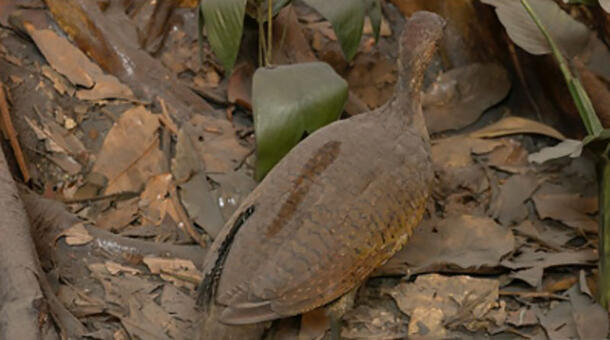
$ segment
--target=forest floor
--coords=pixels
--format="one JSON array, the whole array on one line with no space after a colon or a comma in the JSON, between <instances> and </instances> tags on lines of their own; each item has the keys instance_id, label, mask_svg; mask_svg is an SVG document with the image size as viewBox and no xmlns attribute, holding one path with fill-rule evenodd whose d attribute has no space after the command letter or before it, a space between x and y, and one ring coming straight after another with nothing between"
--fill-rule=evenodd
<instances>
[{"instance_id":1,"label":"forest floor","mask_svg":"<svg viewBox=\"0 0 610 340\"><path fill-rule=\"evenodd\" d=\"M93 339L193 339L200 313L194 304L206 248L243 199L257 186L253 176L255 144L251 112L251 81L256 65L246 32L243 49L234 72L228 78L204 41L204 64L199 59L196 10L188 7L173 9L163 23L148 14L154 2L145 2L142 8L112 12L114 3L101 19L125 26L123 39L149 53L134 57L146 71L130 76L101 69L61 32L44 6L33 4L14 17L0 16L0 76L9 102L2 105L10 115L24 155L25 170L18 167L21 157L6 142L3 147L15 178L27 178L30 189L41 195L22 192L40 262L51 294L66 308L50 307L54 326L62 334L81 334ZM586 156L553 159L548 147L558 144L578 129L567 129L556 118L540 117L531 105L514 70L499 62L470 57L469 51L452 51L466 56L448 68L440 57L428 73L423 103L432 137L432 157L436 173L434 193L426 217L406 247L381 268L359 289L355 306L344 315L341 336L347 339L455 338L599 339L608 335L608 313L595 303L597 272L597 184L594 163ZM355 60L346 63L330 24L301 4L285 8L277 23L289 27L285 45L276 53L283 62L315 58L329 63L349 82L350 96L343 119L380 106L391 96L396 78L396 42L405 15L389 2L385 4L381 38L376 45L368 27ZM328 336L328 319L318 311L273 323L270 333L274 339L320 339ZM188 102L188 115L181 114L180 101ZM174 90L189 91L195 97L183 96ZM134 52L115 45L121 54ZM67 311L71 316L58 316L57 310ZM65 320L77 320L79 327Z\"/></svg>"}]
</instances>

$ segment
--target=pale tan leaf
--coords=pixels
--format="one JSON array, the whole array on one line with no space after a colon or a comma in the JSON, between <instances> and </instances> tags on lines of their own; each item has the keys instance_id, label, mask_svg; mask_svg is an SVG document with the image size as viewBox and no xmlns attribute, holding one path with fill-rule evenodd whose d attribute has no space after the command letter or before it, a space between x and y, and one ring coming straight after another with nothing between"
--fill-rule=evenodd
<instances>
[{"instance_id":1,"label":"pale tan leaf","mask_svg":"<svg viewBox=\"0 0 610 340\"><path fill-rule=\"evenodd\" d=\"M561 140L565 140L565 136L553 128L545 124L532 120L514 116L508 116L492 124L470 134L471 137L484 138L491 138L516 134L536 134L543 135Z\"/></svg>"},{"instance_id":2,"label":"pale tan leaf","mask_svg":"<svg viewBox=\"0 0 610 340\"><path fill-rule=\"evenodd\" d=\"M553 39L562 51L570 58L579 54L586 45L591 33L585 25L579 22L566 13L553 0L528 0L531 6ZM514 43L530 53L538 55L547 54L551 52L550 46L541 32L524 8L519 0L483 0L481 2L494 6L499 19L506 29L508 34Z\"/></svg>"}]
</instances>

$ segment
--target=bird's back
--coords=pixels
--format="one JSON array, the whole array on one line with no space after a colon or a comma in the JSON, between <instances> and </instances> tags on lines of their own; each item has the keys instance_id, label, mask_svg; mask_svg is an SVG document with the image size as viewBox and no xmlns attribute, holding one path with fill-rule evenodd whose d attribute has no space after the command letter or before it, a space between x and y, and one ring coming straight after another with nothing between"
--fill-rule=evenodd
<instances>
[{"instance_id":1,"label":"bird's back","mask_svg":"<svg viewBox=\"0 0 610 340\"><path fill-rule=\"evenodd\" d=\"M234 234L220 273L216 293L216 302L228 306L221 318L224 322L241 324L263 321L301 313L330 302L353 288L402 246L422 216L432 174L425 140L412 131L395 128L384 129L379 121L384 115L380 112L332 124L318 131L301 143L279 163L243 204L235 216L244 219L240 222L239 231ZM216 259L209 258L206 268L216 266ZM214 243L222 244L222 237Z\"/></svg>"}]
</instances>

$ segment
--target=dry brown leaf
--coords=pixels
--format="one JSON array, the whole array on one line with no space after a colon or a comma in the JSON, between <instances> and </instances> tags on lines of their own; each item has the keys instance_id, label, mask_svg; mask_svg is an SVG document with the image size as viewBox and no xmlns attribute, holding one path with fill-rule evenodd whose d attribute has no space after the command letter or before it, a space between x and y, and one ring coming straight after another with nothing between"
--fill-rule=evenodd
<instances>
[{"instance_id":1,"label":"dry brown leaf","mask_svg":"<svg viewBox=\"0 0 610 340\"><path fill-rule=\"evenodd\" d=\"M171 167L172 173L177 183L183 183L189 180L191 176L204 170L203 160L201 159L194 146L190 136L184 128L181 128L178 133L177 137L175 157L172 160Z\"/></svg>"},{"instance_id":2,"label":"dry brown leaf","mask_svg":"<svg viewBox=\"0 0 610 340\"><path fill-rule=\"evenodd\" d=\"M563 186L548 183L544 183L541 187L532 197L536 207L539 217L543 219L550 218L561 222L570 227L592 233L597 232L598 226L598 222L588 215L597 212L598 206L596 197L583 197L578 193L569 191Z\"/></svg>"},{"instance_id":3,"label":"dry brown leaf","mask_svg":"<svg viewBox=\"0 0 610 340\"><path fill-rule=\"evenodd\" d=\"M138 212L138 197L130 200L119 202L117 202L117 207L107 210L100 214L96 220L96 227L106 230L116 231L120 231L122 230L137 218Z\"/></svg>"},{"instance_id":4,"label":"dry brown leaf","mask_svg":"<svg viewBox=\"0 0 610 340\"><path fill-rule=\"evenodd\" d=\"M401 283L390 290L389 294L394 298L401 311L411 317L409 324L409 334L424 336L430 334L443 336L448 333L449 328L463 326L472 331L500 326L506 318L503 304L498 302L499 294L499 284L498 280L473 278L468 276L458 276L448 277L437 274L421 275L412 283ZM426 333L420 334L423 329Z\"/></svg>"},{"instance_id":5,"label":"dry brown leaf","mask_svg":"<svg viewBox=\"0 0 610 340\"><path fill-rule=\"evenodd\" d=\"M150 256L146 256L142 260L153 274L159 274L161 278L174 284L179 287L187 287L193 290L201 280L202 275L196 268L192 261L183 259L173 258L175 259L167 258L162 258Z\"/></svg>"},{"instance_id":6,"label":"dry brown leaf","mask_svg":"<svg viewBox=\"0 0 610 340\"><path fill-rule=\"evenodd\" d=\"M503 67L492 63L487 64L476 63L453 69L440 75L432 85L428 88L423 97L423 107L428 129L432 133L462 128L476 121L485 110L502 100L509 92L511 85L507 72Z\"/></svg>"},{"instance_id":7,"label":"dry brown leaf","mask_svg":"<svg viewBox=\"0 0 610 340\"><path fill-rule=\"evenodd\" d=\"M525 219L528 215L528 211L525 205L525 201L529 199L538 186L538 181L536 177L530 173L526 175L516 175L512 176L501 185L500 184L499 193L493 198L489 208L489 214L503 225L506 226L519 223Z\"/></svg>"},{"instance_id":8,"label":"dry brown leaf","mask_svg":"<svg viewBox=\"0 0 610 340\"><path fill-rule=\"evenodd\" d=\"M57 238L65 237L66 244L71 245L83 245L88 243L92 241L93 237L89 234L83 223L77 223L71 227L61 233Z\"/></svg>"},{"instance_id":9,"label":"dry brown leaf","mask_svg":"<svg viewBox=\"0 0 610 340\"><path fill-rule=\"evenodd\" d=\"M568 292L570 299L570 303L572 307L572 316L574 320L575 326L580 339L603 339L607 337L609 328L608 312L600 305L590 297L582 293L578 287L578 285L574 285Z\"/></svg>"},{"instance_id":10,"label":"dry brown leaf","mask_svg":"<svg viewBox=\"0 0 610 340\"><path fill-rule=\"evenodd\" d=\"M126 111L107 134L92 171L104 175L108 180L108 186L105 193L114 193L122 191L138 191L145 182L152 176L162 173L164 155L159 148L159 140L156 133L159 127L159 120L143 107L139 106Z\"/></svg>"},{"instance_id":11,"label":"dry brown leaf","mask_svg":"<svg viewBox=\"0 0 610 340\"><path fill-rule=\"evenodd\" d=\"M580 265L587 265L595 262L599 258L595 251L588 249L576 251L567 251L551 253L542 251L537 247L533 248L529 247L522 247L519 255L507 260L502 261L502 266L515 270L520 269L536 267L548 268L557 266Z\"/></svg>"},{"instance_id":12,"label":"dry brown leaf","mask_svg":"<svg viewBox=\"0 0 610 340\"><path fill-rule=\"evenodd\" d=\"M566 138L560 132L549 126L539 122L515 116L508 116L488 126L469 134L470 137L485 138L490 138L510 135L515 134L536 134L548 136L559 140L563 140Z\"/></svg>"},{"instance_id":13,"label":"dry brown leaf","mask_svg":"<svg viewBox=\"0 0 610 340\"><path fill-rule=\"evenodd\" d=\"M528 153L521 143L510 138L502 139L506 143L501 147L494 150L488 155L488 165L503 171L510 173L518 173L523 174L528 171Z\"/></svg>"},{"instance_id":14,"label":"dry brown leaf","mask_svg":"<svg viewBox=\"0 0 610 340\"><path fill-rule=\"evenodd\" d=\"M154 225L160 225L163 221L171 204L170 200L167 197L172 180L172 174L161 174L151 177L147 182L144 190L140 196L140 201L139 205L142 216L146 221Z\"/></svg>"},{"instance_id":15,"label":"dry brown leaf","mask_svg":"<svg viewBox=\"0 0 610 340\"><path fill-rule=\"evenodd\" d=\"M122 265L113 261L106 261L104 264L106 268L107 271L112 275L116 275L122 273L128 273L133 275L140 274L141 270L131 267Z\"/></svg>"},{"instance_id":16,"label":"dry brown leaf","mask_svg":"<svg viewBox=\"0 0 610 340\"><path fill-rule=\"evenodd\" d=\"M515 245L515 240L511 231L500 226L489 218L464 215L441 220L437 223L426 223L414 232L409 244L388 261L388 263L377 272L397 274L412 274L442 270L446 270L458 272L476 272L485 268L492 268L498 266L503 257L512 251Z\"/></svg>"},{"instance_id":17,"label":"dry brown leaf","mask_svg":"<svg viewBox=\"0 0 610 340\"><path fill-rule=\"evenodd\" d=\"M341 337L348 339L403 339L407 337L408 332L407 325L407 321L403 315L397 315L382 306L376 306L372 307L365 305L361 305L347 312L343 319L346 326L342 328Z\"/></svg>"},{"instance_id":18,"label":"dry brown leaf","mask_svg":"<svg viewBox=\"0 0 610 340\"><path fill-rule=\"evenodd\" d=\"M446 192L451 192L460 188L465 188L474 193L480 193L489 188L489 182L484 170L479 164L475 164L472 157L473 154L483 154L488 153L503 145L503 141L481 139L464 136L450 137L432 141L431 154L432 160L435 166L441 181L439 189Z\"/></svg>"},{"instance_id":19,"label":"dry brown leaf","mask_svg":"<svg viewBox=\"0 0 610 340\"><path fill-rule=\"evenodd\" d=\"M107 98L136 99L135 98L130 88L119 82L117 78L111 75L104 74L100 67L89 60L85 54L66 39L47 29L37 30L33 29L28 32L49 63L55 70L68 78L72 83L87 88L82 90L77 91L77 97L80 99L97 100Z\"/></svg>"},{"instance_id":20,"label":"dry brown leaf","mask_svg":"<svg viewBox=\"0 0 610 340\"><path fill-rule=\"evenodd\" d=\"M249 153L249 150L240 144L236 135L235 130L229 121L201 115L196 115L184 126L191 139L192 143L202 159L204 160L205 168L207 172L217 172L222 173L230 171Z\"/></svg>"},{"instance_id":21,"label":"dry brown leaf","mask_svg":"<svg viewBox=\"0 0 610 340\"><path fill-rule=\"evenodd\" d=\"M225 221L220 209L218 201L213 193L210 191L209 186L204 174L200 173L192 177L188 182L181 185L180 198L191 219L200 226L214 239L223 226Z\"/></svg>"},{"instance_id":22,"label":"dry brown leaf","mask_svg":"<svg viewBox=\"0 0 610 340\"><path fill-rule=\"evenodd\" d=\"M66 93L70 96L74 95L76 89L68 81L68 80L61 75L50 67L46 65L41 66L42 74L52 82L55 89L60 95L66 94Z\"/></svg>"},{"instance_id":23,"label":"dry brown leaf","mask_svg":"<svg viewBox=\"0 0 610 340\"><path fill-rule=\"evenodd\" d=\"M252 110L252 83L255 67L249 63L245 62L240 64L236 65L228 81L227 96L230 103L237 104L249 110Z\"/></svg>"}]
</instances>

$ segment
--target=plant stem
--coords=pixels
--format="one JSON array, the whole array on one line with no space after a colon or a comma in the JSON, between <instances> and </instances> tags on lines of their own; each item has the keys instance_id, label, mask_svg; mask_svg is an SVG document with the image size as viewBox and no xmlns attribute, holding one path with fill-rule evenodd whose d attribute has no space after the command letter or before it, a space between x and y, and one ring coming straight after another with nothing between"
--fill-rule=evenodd
<instances>
[{"instance_id":1,"label":"plant stem","mask_svg":"<svg viewBox=\"0 0 610 340\"><path fill-rule=\"evenodd\" d=\"M599 213L600 217L599 234L599 247L598 251L599 255L599 284L598 293L600 304L607 310L610 299L610 205L610 160L606 152L598 162L599 197Z\"/></svg>"},{"instance_id":2,"label":"plant stem","mask_svg":"<svg viewBox=\"0 0 610 340\"><path fill-rule=\"evenodd\" d=\"M261 63L264 67L268 64L268 60L267 45L264 32L264 24L262 20L260 14L259 17L258 21L259 41L259 46L262 51L261 50L262 55L262 59ZM259 11L260 13L260 8Z\"/></svg>"},{"instance_id":3,"label":"plant stem","mask_svg":"<svg viewBox=\"0 0 610 340\"><path fill-rule=\"evenodd\" d=\"M523 6L530 16L545 38L551 49L552 53L555 58L564 77L567 85L573 98L581 119L587 130L588 134L596 136L603 130L601 123L595 112L588 96L578 78L574 77L570 70L569 66L561 51L554 41L544 25L539 18L527 0L520 0Z\"/></svg>"},{"instance_id":4,"label":"plant stem","mask_svg":"<svg viewBox=\"0 0 610 340\"><path fill-rule=\"evenodd\" d=\"M267 52L267 66L271 65L272 57L272 53L273 39L272 32L273 12L272 8L273 0L268 0L267 23L267 35L268 33L267 40L268 45Z\"/></svg>"},{"instance_id":5,"label":"plant stem","mask_svg":"<svg viewBox=\"0 0 610 340\"><path fill-rule=\"evenodd\" d=\"M597 152L598 159L597 162L599 189L599 213L600 217L599 226L599 243L598 247L599 261L599 301L602 306L607 309L610 301L610 163L609 154L610 144L607 144L605 152ZM527 0L521 0L522 4L547 41L565 79L565 80L583 123L587 130L588 134L594 138L599 137L603 127L593 107L589 97L586 92L579 79L572 74L567 62L563 55Z\"/></svg>"}]
</instances>

